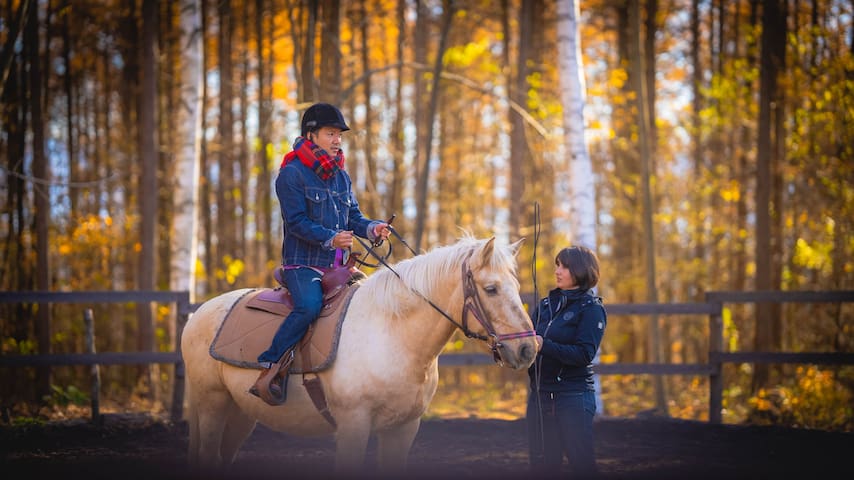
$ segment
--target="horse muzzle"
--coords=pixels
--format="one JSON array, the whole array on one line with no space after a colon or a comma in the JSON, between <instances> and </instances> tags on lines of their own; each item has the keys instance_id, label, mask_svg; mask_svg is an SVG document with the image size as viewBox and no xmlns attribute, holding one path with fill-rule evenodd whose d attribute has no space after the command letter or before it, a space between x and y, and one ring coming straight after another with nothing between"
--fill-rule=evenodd
<instances>
[{"instance_id":1,"label":"horse muzzle","mask_svg":"<svg viewBox=\"0 0 854 480\"><path fill-rule=\"evenodd\" d=\"M503 342L497 342L492 345L492 352L494 361L501 366L506 366L515 370L520 370L529 368L536 358L537 350L536 340L532 338L521 338L511 344Z\"/></svg>"}]
</instances>

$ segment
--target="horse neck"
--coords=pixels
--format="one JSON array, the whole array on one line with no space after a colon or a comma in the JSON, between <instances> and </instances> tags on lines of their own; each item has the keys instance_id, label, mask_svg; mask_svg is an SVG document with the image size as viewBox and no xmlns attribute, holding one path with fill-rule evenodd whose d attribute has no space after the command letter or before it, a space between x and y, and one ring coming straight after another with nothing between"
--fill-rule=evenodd
<instances>
[{"instance_id":1,"label":"horse neck","mask_svg":"<svg viewBox=\"0 0 854 480\"><path fill-rule=\"evenodd\" d=\"M384 292L383 300L395 302L396 312L389 329L397 337L396 341L412 353L416 353L420 361L431 362L438 356L457 328L442 312L458 322L461 313L462 297L459 278L441 278L452 274L440 274L441 269L428 272L412 269L401 273L403 278L393 278L390 272L386 271L388 287ZM430 281L423 280L432 277Z\"/></svg>"}]
</instances>

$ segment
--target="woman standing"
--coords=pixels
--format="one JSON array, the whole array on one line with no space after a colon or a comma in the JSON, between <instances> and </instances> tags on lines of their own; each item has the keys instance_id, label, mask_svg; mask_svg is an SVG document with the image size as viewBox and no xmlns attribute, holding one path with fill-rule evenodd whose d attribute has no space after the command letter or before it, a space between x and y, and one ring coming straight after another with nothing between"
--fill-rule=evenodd
<instances>
[{"instance_id":1,"label":"woman standing","mask_svg":"<svg viewBox=\"0 0 854 480\"><path fill-rule=\"evenodd\" d=\"M596 411L592 363L602 340L607 320L607 316L600 297L595 296L592 290L599 281L599 262L595 253L584 246L571 246L560 251L555 258L556 288L540 301L532 317L540 350L534 364L529 368L530 388L527 409L530 463L532 471L556 473L560 471L564 455L568 459L570 471L586 479L597 474L593 434L593 419Z\"/></svg>"}]
</instances>

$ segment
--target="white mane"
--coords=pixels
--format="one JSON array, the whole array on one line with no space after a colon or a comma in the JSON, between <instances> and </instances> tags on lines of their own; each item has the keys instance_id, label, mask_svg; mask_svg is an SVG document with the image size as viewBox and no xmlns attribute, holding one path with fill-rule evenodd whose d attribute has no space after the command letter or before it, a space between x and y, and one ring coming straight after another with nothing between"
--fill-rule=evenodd
<instances>
[{"instance_id":1,"label":"white mane","mask_svg":"<svg viewBox=\"0 0 854 480\"><path fill-rule=\"evenodd\" d=\"M470 263L479 261L471 252L480 251L489 239L478 239L466 234L454 244L435 247L426 253L390 265L394 271L384 268L372 274L363 282L363 290L370 290L371 296L370 302L378 309L396 317L401 315L409 308L413 301L421 302L425 301L413 294L413 290L434 301L446 298L462 279L462 264L468 258ZM517 266L515 256L508 248L495 246L491 257L481 266L504 273L509 271L514 279ZM411 302L403 301L407 298L414 298ZM394 272L400 275L399 279Z\"/></svg>"}]
</instances>

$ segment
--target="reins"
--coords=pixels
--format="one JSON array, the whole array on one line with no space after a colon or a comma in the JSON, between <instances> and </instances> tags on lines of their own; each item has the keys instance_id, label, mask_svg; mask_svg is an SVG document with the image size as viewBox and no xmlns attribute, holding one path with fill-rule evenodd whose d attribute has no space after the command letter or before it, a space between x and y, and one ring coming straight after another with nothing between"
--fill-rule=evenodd
<instances>
[{"instance_id":1,"label":"reins","mask_svg":"<svg viewBox=\"0 0 854 480\"><path fill-rule=\"evenodd\" d=\"M376 253L373 249L375 245L368 246L362 239L357 236L355 237L366 251L402 281L406 288L424 300L435 310L456 327L460 329L467 338L472 338L486 342L492 351L494 361L499 364L503 363L499 350L503 345L500 341L528 337L536 335L534 330L525 331L507 334L497 334L492 324L486 316L472 272L468 265L468 261L472 253L467 256L462 265L462 279L464 296L462 314L462 321L458 322L440 307L422 293L404 282L401 276L387 261L390 253L383 256ZM468 316L469 310L488 334L483 335L468 329ZM407 247L413 254L417 255L414 251L396 231L389 225L390 232ZM391 242L389 242L389 253L391 250Z\"/></svg>"}]
</instances>

